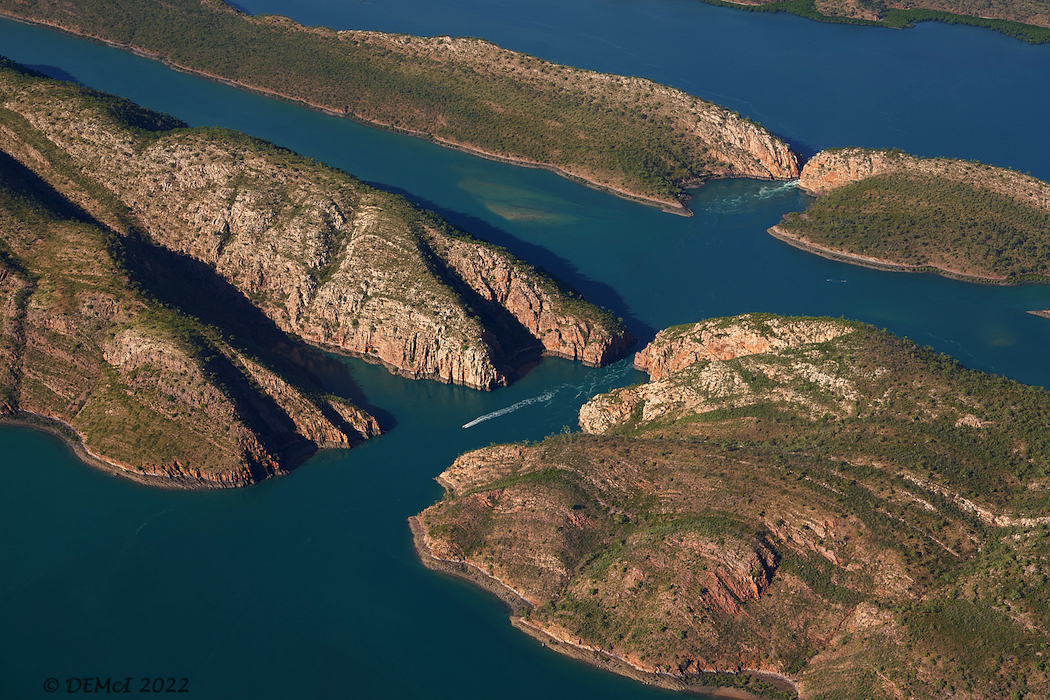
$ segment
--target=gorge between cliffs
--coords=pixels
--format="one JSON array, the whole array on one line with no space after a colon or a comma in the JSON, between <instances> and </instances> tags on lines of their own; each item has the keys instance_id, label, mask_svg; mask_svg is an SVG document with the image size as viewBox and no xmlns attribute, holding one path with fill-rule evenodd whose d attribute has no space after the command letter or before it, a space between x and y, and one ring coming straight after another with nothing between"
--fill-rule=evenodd
<instances>
[{"instance_id":1,"label":"gorge between cliffs","mask_svg":"<svg viewBox=\"0 0 1050 700\"><path fill-rule=\"evenodd\" d=\"M129 476L181 486L244 485L286 470L319 447L349 446L380 433L377 420L345 399L328 394L289 357L302 342L381 364L399 374L486 389L508 384L523 366L547 354L599 366L621 357L635 340L620 321L542 271L392 195L283 149L224 129L194 129L118 98L51 80L6 62L0 73L0 146L3 150L4 196L2 407L5 414L39 414L74 432L91 458Z\"/></svg>"}]
</instances>

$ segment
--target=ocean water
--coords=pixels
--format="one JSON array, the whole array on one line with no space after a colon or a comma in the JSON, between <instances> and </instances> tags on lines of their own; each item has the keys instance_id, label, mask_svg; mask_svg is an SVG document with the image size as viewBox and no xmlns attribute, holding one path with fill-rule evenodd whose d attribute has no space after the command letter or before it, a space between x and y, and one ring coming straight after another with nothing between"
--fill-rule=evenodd
<instances>
[{"instance_id":1,"label":"ocean water","mask_svg":"<svg viewBox=\"0 0 1050 700\"><path fill-rule=\"evenodd\" d=\"M489 393L394 377L381 368L318 354L306 359L335 392L365 397L392 430L361 449L323 452L288 476L233 492L184 493L145 488L81 465L55 438L25 428L0 426L0 697L43 697L45 680L55 678L66 695L70 677L132 678L133 693L145 678L185 678L194 697L515 698L643 698L672 696L554 654L508 626L502 604L466 584L425 570L416 559L405 519L441 497L434 478L461 452L495 442L534 439L575 427L576 410L590 395L645 379L625 361L596 371L562 360L546 360L512 387ZM1050 306L1050 286L984 287L930 276L880 272L839 264L795 250L764 233L784 212L804 208L806 198L788 184L728 179L693 191L694 218L676 217L565 181L551 173L495 163L187 76L118 50L5 20L0 22L0 55L119 94L197 125L223 124L273 141L392 189L567 279L590 298L622 315L643 342L667 325L750 311L841 316L873 323L952 355L969 366L1050 387L1050 322L1024 312ZM1050 47L1031 47L984 30L928 24L906 31L824 25L786 16L751 15L687 0L542 2L527 8L477 0L359 2L254 0L238 4L252 13L278 12L310 24L416 33L478 36L546 58L598 70L648 76L745 113L787 138L805 154L834 145L894 146L920 154L975 158L1050 178L1050 134L1046 130Z\"/></svg>"}]
</instances>

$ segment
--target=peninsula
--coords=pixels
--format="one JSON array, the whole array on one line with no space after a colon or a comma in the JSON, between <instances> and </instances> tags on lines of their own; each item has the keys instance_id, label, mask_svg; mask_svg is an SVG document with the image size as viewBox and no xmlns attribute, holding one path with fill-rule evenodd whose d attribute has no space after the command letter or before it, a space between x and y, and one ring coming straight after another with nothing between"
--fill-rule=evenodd
<instances>
[{"instance_id":1,"label":"peninsula","mask_svg":"<svg viewBox=\"0 0 1050 700\"><path fill-rule=\"evenodd\" d=\"M374 189L354 177L243 134L221 129L196 129L117 97L46 77L2 59L0 66L0 155L4 196L0 212L0 283L3 293L0 414L47 417L82 441L85 455L127 474L157 476L185 486L244 485L282 471L320 446L349 446L380 431L375 419L346 401L326 394L288 358L302 341L385 365L400 374L487 389L511 382L521 367L546 353L599 365L620 357L634 341L622 323L549 275L391 194Z\"/></svg>"},{"instance_id":2,"label":"peninsula","mask_svg":"<svg viewBox=\"0 0 1050 700\"><path fill-rule=\"evenodd\" d=\"M881 269L937 273L971 281L998 284L1050 281L1050 184L1032 176L971 161L937 158L918 158L899 151L851 148L823 150L805 164L798 186L819 196L803 213L788 213L769 233L793 245L830 258Z\"/></svg>"},{"instance_id":3,"label":"peninsula","mask_svg":"<svg viewBox=\"0 0 1050 700\"><path fill-rule=\"evenodd\" d=\"M900 29L910 27L919 22L935 21L951 24L965 24L992 29L1029 43L1038 44L1050 42L1050 7L1041 0L701 0L709 4L762 12L786 12L822 22L877 25Z\"/></svg>"},{"instance_id":4,"label":"peninsula","mask_svg":"<svg viewBox=\"0 0 1050 700\"><path fill-rule=\"evenodd\" d=\"M128 48L180 69L383 127L429 138L438 143L496 159L549 169L571 178L680 213L689 213L681 202L685 186L721 176L792 180L799 171L796 157L784 142L741 115L653 81L574 69L506 50L479 39L428 38L303 26L281 16L251 17L218 0L172 0L160 4L146 0L78 0L72 3L50 0L0 0L0 14Z\"/></svg>"},{"instance_id":5,"label":"peninsula","mask_svg":"<svg viewBox=\"0 0 1050 700\"><path fill-rule=\"evenodd\" d=\"M1050 690L1048 569L1050 518L1050 392L963 368L953 360L861 323L753 314L669 328L636 356L636 367L650 373L650 382L597 396L579 411L583 434L554 435L540 443L494 446L464 454L439 477L447 496L413 520L417 546L427 565L470 578L513 602L513 624L555 648L615 671L675 689L725 684L770 697L831 698L1045 698Z\"/></svg>"}]
</instances>

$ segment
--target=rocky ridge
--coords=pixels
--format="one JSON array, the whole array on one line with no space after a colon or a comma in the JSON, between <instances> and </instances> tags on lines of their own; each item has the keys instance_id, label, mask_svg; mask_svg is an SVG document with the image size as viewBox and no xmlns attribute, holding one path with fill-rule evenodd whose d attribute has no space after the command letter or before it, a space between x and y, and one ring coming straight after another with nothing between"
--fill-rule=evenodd
<instances>
[{"instance_id":1,"label":"rocky ridge","mask_svg":"<svg viewBox=\"0 0 1050 700\"><path fill-rule=\"evenodd\" d=\"M65 3L40 0L31 4L0 0L2 13L128 48L186 71L382 127L416 135L486 157L548 169L576 180L677 213L689 213L682 203L684 187L715 177L794 178L798 172L798 160L783 141L736 113L650 81L569 68L510 51L477 39L425 38L303 26L283 16L248 16L221 2L174 0L161 6L141 0L122 0L118 3L84 0L74 10Z\"/></svg>"},{"instance_id":2,"label":"rocky ridge","mask_svg":"<svg viewBox=\"0 0 1050 700\"><path fill-rule=\"evenodd\" d=\"M357 44L370 44L414 58L423 57L448 67L466 68L482 75L505 75L540 90L561 93L583 90L593 99L611 108L632 109L639 103L644 104L650 121L657 123L667 120L673 129L694 141L698 150L707 151L713 160L708 168L717 176L765 179L792 179L799 175L799 163L797 157L784 142L759 125L727 109L648 79L587 71L554 64L504 49L482 39L442 37L427 38L367 31L346 30L335 33L341 40ZM563 166L565 173L592 180L593 173ZM491 105L496 112L511 106ZM305 29L281 19L282 25ZM624 183L601 183L624 187Z\"/></svg>"},{"instance_id":3,"label":"rocky ridge","mask_svg":"<svg viewBox=\"0 0 1050 700\"><path fill-rule=\"evenodd\" d=\"M222 330L206 326L182 311L157 303L133 281L136 264L161 261L139 259L86 212L64 198L47 183L0 148L0 388L0 417L11 417L52 429L73 441L82 457L100 467L154 485L194 488L244 486L289 469L320 447L350 447L381 432L374 417L343 399L327 394L305 377L249 345L235 346Z\"/></svg>"},{"instance_id":4,"label":"rocky ridge","mask_svg":"<svg viewBox=\"0 0 1050 700\"><path fill-rule=\"evenodd\" d=\"M172 129L172 123L151 131L129 129L84 91L52 82L7 81L4 106L69 156L75 167L116 195L155 244L210 267L257 306L283 330L320 346L378 362L401 374L488 389L510 382L522 362L545 353L601 364L619 357L634 340L618 320L562 290L556 282L504 250L482 242L411 206L402 198L373 189L354 178L263 143L225 131Z\"/></svg>"},{"instance_id":5,"label":"rocky ridge","mask_svg":"<svg viewBox=\"0 0 1050 700\"><path fill-rule=\"evenodd\" d=\"M1050 393L964 369L952 361L864 325L847 321L752 314L666 329L639 354L638 365L652 373L650 383L594 397L580 412L585 434L553 436L538 444L494 446L464 454L439 476L447 496L416 519L417 544L424 559L511 596L516 626L565 653L669 689L726 684L777 697L826 698L1039 698L1050 686L1050 667L1033 651L1050 639L1043 617L1050 605L1041 577L1046 575L1043 519L1048 483L1042 466L1050 455ZM1013 557L1020 563L1007 574L1002 567Z\"/></svg>"},{"instance_id":6,"label":"rocky ridge","mask_svg":"<svg viewBox=\"0 0 1050 700\"><path fill-rule=\"evenodd\" d=\"M858 148L844 148L822 150L805 163L799 178L799 187L815 195L826 194L831 191L879 175L904 173L949 179L984 188L1044 210L1050 210L1050 183L1016 171L982 164L978 162L944 158L922 158L894 150L878 150Z\"/></svg>"},{"instance_id":7,"label":"rocky ridge","mask_svg":"<svg viewBox=\"0 0 1050 700\"><path fill-rule=\"evenodd\" d=\"M802 358L797 362L786 363L781 359L792 350L803 346L827 342L849 332L848 328L828 320L792 319L753 315L727 321L718 319L664 330L635 357L635 368L651 375L648 383L599 395L580 408L579 423L585 433L600 434L618 428L633 421L648 424L728 407L739 408L775 399L806 408L815 419L827 414L848 415L860 394L854 383L838 375L837 367L825 367ZM755 391L744 377L755 373L767 377L776 388L771 391ZM798 391L791 385L805 381L806 391ZM739 369L726 361L739 360Z\"/></svg>"}]
</instances>

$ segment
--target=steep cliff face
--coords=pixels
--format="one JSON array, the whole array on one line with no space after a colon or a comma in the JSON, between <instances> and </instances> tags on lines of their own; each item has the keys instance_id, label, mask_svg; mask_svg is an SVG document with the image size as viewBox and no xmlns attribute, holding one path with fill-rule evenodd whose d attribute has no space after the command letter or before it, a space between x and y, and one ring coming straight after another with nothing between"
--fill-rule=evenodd
<instances>
[{"instance_id":1,"label":"steep cliff face","mask_svg":"<svg viewBox=\"0 0 1050 700\"><path fill-rule=\"evenodd\" d=\"M400 197L377 191L352 177L253 139L218 130L172 130L164 123L150 133L128 129L86 92L54 83L9 82L5 105L65 153L79 170L117 196L154 243L212 268L284 330L325 348L354 354L412 378L429 378L485 389L509 383L521 361L540 351L599 364L618 358L633 340L622 323L581 300L568 298L539 272L509 254L456 231L415 208ZM516 319L510 329L500 318Z\"/></svg>"},{"instance_id":2,"label":"steep cliff face","mask_svg":"<svg viewBox=\"0 0 1050 700\"><path fill-rule=\"evenodd\" d=\"M943 178L983 188L1044 210L1050 210L1050 184L1029 175L971 161L943 158L921 158L898 151L855 148L821 150L805 164L799 179L799 187L818 195L880 175L904 174L922 177Z\"/></svg>"},{"instance_id":3,"label":"steep cliff face","mask_svg":"<svg viewBox=\"0 0 1050 700\"><path fill-rule=\"evenodd\" d=\"M853 148L831 149L819 152L808 161L803 168L799 180L798 186L814 194L823 194L833 189L859 181L877 174L895 172L918 160L905 154L887 151Z\"/></svg>"},{"instance_id":4,"label":"steep cliff face","mask_svg":"<svg viewBox=\"0 0 1050 700\"><path fill-rule=\"evenodd\" d=\"M707 143L719 159L731 166L723 172L727 176L778 179L791 179L799 177L800 170L797 157L784 142L763 128L738 114L719 108L710 108L698 113L694 131Z\"/></svg>"},{"instance_id":5,"label":"steep cliff face","mask_svg":"<svg viewBox=\"0 0 1050 700\"><path fill-rule=\"evenodd\" d=\"M1042 588L1045 511L1050 393L975 372L867 325L839 320L752 314L666 329L637 357L652 381L595 397L580 411L580 422L590 434L554 436L538 444L494 446L462 455L438 477L446 497L416 517L417 545L426 562L513 597L514 625L556 649L635 678L675 689L720 684L803 698L913 698L945 700L966 677L965 697L991 699L1013 692L1018 677L1027 679L1022 696L1047 694L1050 676L1037 649L1050 638L1043 620L1049 601L1015 595L1006 603L1002 585ZM778 688L762 687L751 673L780 682Z\"/></svg>"},{"instance_id":6,"label":"steep cliff face","mask_svg":"<svg viewBox=\"0 0 1050 700\"><path fill-rule=\"evenodd\" d=\"M542 342L543 354L581 361L589 366L601 366L622 357L635 340L620 321L582 301L574 292L561 289L555 280L510 255L503 250L432 227L427 229L426 235L433 249L471 290L493 309L505 309L530 335Z\"/></svg>"},{"instance_id":7,"label":"steep cliff face","mask_svg":"<svg viewBox=\"0 0 1050 700\"><path fill-rule=\"evenodd\" d=\"M740 408L771 400L771 393L754 388L745 377L759 375L776 385L775 394L780 400L794 404L815 417L826 414L846 415L852 412L859 394L855 382L840 375L830 363L809 361L785 362L781 358L793 355L796 350L826 342L852 332L849 327L829 320L813 319L785 319L763 315L747 315L730 319L719 319L662 330L651 343L636 354L635 367L650 374L649 383L596 396L580 408L579 423L584 432L598 434L660 420L669 420L728 407ZM809 390L802 393L795 383L804 383Z\"/></svg>"},{"instance_id":8,"label":"steep cliff face","mask_svg":"<svg viewBox=\"0 0 1050 700\"><path fill-rule=\"evenodd\" d=\"M0 327L3 331L0 355L0 414L50 418L76 437L87 459L122 474L153 483L195 488L243 486L284 471L321 446L351 446L380 432L376 419L339 398L327 395L300 377L295 381L231 345L219 329L207 327L177 310L158 305L132 284L125 266L134 264L108 232L7 154L0 152L0 243L4 252L0 267Z\"/></svg>"},{"instance_id":9,"label":"steep cliff face","mask_svg":"<svg viewBox=\"0 0 1050 700\"><path fill-rule=\"evenodd\" d=\"M808 343L821 343L843 335L848 329L840 324L824 320L783 318L764 315L745 315L727 320L719 319L700 322L692 325L678 326L660 332L652 342L635 355L635 368L648 373L651 381L662 380L702 360L730 360L742 356L771 352Z\"/></svg>"},{"instance_id":10,"label":"steep cliff face","mask_svg":"<svg viewBox=\"0 0 1050 700\"><path fill-rule=\"evenodd\" d=\"M192 488L244 486L289 469L320 447L349 447L381 432L375 419L347 401L324 392L303 370L269 348L273 345L294 347L296 341L258 322L250 305L189 263L193 261L141 239L125 205L75 164L75 160L15 112L0 108L0 414L53 427L75 443L82 456L100 466L148 483ZM117 130L90 129L84 132L102 143L95 159L135 158L134 143ZM4 66L0 75L29 91L59 84L36 79ZM143 124L168 120L125 103L115 103ZM258 332L267 338L262 345L252 338ZM18 101L17 89L2 95ZM87 101L85 112L100 105Z\"/></svg>"},{"instance_id":11,"label":"steep cliff face","mask_svg":"<svg viewBox=\"0 0 1050 700\"><path fill-rule=\"evenodd\" d=\"M1050 279L1050 184L1026 174L969 161L940 158L920 158L900 152L848 148L820 152L804 167L799 186L821 196L802 213L788 213L769 233L790 244L833 259L883 269L918 272L936 272L961 279L996 284L1015 284Z\"/></svg>"}]
</instances>

